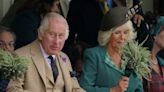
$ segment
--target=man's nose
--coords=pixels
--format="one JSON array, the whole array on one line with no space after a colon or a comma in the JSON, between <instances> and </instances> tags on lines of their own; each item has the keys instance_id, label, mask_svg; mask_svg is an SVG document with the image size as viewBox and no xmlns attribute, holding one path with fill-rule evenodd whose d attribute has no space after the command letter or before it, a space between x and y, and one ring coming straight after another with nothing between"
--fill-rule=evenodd
<instances>
[{"instance_id":1,"label":"man's nose","mask_svg":"<svg viewBox=\"0 0 164 92\"><path fill-rule=\"evenodd\" d=\"M56 43L59 43L60 42L60 38L57 34L54 39L55 44Z\"/></svg>"}]
</instances>

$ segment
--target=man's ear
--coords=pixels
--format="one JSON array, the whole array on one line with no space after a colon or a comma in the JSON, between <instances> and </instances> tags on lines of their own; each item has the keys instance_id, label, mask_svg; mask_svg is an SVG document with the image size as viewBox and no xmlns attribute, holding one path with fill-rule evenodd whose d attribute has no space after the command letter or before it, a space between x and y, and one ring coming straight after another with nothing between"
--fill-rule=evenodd
<instances>
[{"instance_id":1,"label":"man's ear","mask_svg":"<svg viewBox=\"0 0 164 92\"><path fill-rule=\"evenodd\" d=\"M42 35L43 33L39 31L38 32L38 39L41 40L42 40Z\"/></svg>"}]
</instances>

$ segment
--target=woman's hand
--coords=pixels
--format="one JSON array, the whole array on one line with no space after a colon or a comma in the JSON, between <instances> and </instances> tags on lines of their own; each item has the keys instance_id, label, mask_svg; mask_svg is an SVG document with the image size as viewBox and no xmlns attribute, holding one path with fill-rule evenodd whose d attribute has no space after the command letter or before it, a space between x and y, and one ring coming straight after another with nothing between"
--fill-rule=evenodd
<instances>
[{"instance_id":1,"label":"woman's hand","mask_svg":"<svg viewBox=\"0 0 164 92\"><path fill-rule=\"evenodd\" d=\"M125 76L123 76L121 80L119 82L117 86L110 89L110 92L123 92L127 90L129 83L129 78Z\"/></svg>"}]
</instances>

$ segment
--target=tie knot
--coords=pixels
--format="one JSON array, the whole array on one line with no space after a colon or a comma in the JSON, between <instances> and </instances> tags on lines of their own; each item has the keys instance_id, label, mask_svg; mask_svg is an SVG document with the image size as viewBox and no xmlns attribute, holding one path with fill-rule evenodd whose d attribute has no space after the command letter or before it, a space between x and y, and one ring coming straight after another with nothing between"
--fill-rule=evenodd
<instances>
[{"instance_id":1,"label":"tie knot","mask_svg":"<svg viewBox=\"0 0 164 92\"><path fill-rule=\"evenodd\" d=\"M51 55L47 57L49 58L51 62L54 60L52 56Z\"/></svg>"}]
</instances>

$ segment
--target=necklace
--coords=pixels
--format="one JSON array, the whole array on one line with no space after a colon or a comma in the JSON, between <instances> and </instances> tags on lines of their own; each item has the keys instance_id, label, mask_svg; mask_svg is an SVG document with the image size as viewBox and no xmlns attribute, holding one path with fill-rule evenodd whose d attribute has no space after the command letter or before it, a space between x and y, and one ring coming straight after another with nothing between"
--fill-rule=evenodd
<instances>
[{"instance_id":1,"label":"necklace","mask_svg":"<svg viewBox=\"0 0 164 92\"><path fill-rule=\"evenodd\" d=\"M150 62L155 65L159 64L158 63L156 58L155 60L151 60Z\"/></svg>"},{"instance_id":2,"label":"necklace","mask_svg":"<svg viewBox=\"0 0 164 92\"><path fill-rule=\"evenodd\" d=\"M150 63L154 65L157 65L158 63L157 58L155 56L154 58L152 54L151 56L150 59L151 57Z\"/></svg>"},{"instance_id":3,"label":"necklace","mask_svg":"<svg viewBox=\"0 0 164 92\"><path fill-rule=\"evenodd\" d=\"M159 63L156 61L151 61L152 64L157 65Z\"/></svg>"}]
</instances>

